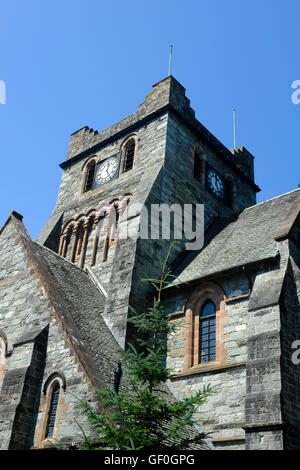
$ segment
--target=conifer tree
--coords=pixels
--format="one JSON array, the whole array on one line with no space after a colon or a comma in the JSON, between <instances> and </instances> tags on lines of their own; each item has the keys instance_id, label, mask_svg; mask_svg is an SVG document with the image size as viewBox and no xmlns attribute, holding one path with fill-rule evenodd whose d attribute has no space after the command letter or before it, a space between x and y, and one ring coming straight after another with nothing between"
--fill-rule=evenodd
<instances>
[{"instance_id":1,"label":"conifer tree","mask_svg":"<svg viewBox=\"0 0 300 470\"><path fill-rule=\"evenodd\" d=\"M122 365L124 373L119 394L113 386L101 389L97 391L101 411L95 409L88 402L82 402L83 411L97 436L96 441L89 436L85 436L85 444L80 448L84 449L145 450L167 450L194 449L205 445L205 433L199 433L195 426L195 413L213 391L209 386L204 388L193 396L182 399L176 399L168 389L167 382L171 375L171 371L166 368L165 361L167 350L167 336L175 331L175 326L168 321L162 302L162 295L164 287L170 283L171 271L167 268L167 264L173 244L171 244L166 258L162 265L160 279L142 279L152 285L156 292L153 299L153 304L143 313L134 312L128 321L134 326L137 338L135 344L130 344L122 358Z\"/></svg>"}]
</instances>

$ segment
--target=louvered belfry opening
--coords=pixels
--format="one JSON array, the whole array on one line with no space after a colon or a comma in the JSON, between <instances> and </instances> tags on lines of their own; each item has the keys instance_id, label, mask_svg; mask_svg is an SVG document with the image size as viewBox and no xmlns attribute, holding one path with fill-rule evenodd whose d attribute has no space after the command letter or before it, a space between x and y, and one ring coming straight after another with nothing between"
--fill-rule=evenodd
<instances>
[{"instance_id":1,"label":"louvered belfry opening","mask_svg":"<svg viewBox=\"0 0 300 470\"><path fill-rule=\"evenodd\" d=\"M125 149L125 155L123 172L126 172L132 169L133 167L134 158L135 150L135 141L136 140L132 139L126 144Z\"/></svg>"},{"instance_id":2,"label":"louvered belfry opening","mask_svg":"<svg viewBox=\"0 0 300 470\"><path fill-rule=\"evenodd\" d=\"M50 405L48 419L46 430L46 438L49 438L53 436L56 417L57 412L60 389L61 388L57 380L53 385L52 390L51 402Z\"/></svg>"},{"instance_id":3,"label":"louvered belfry opening","mask_svg":"<svg viewBox=\"0 0 300 470\"><path fill-rule=\"evenodd\" d=\"M88 165L87 167L85 180L84 191L85 192L86 192L92 189L96 164L95 160L92 160Z\"/></svg>"},{"instance_id":4,"label":"louvered belfry opening","mask_svg":"<svg viewBox=\"0 0 300 470\"><path fill-rule=\"evenodd\" d=\"M204 182L204 161L201 157L201 154L197 152L195 152L194 159L194 178L196 179L203 184Z\"/></svg>"},{"instance_id":5,"label":"louvered belfry opening","mask_svg":"<svg viewBox=\"0 0 300 470\"><path fill-rule=\"evenodd\" d=\"M226 183L226 205L230 208L232 209L233 207L233 183L231 179L229 178L227 178Z\"/></svg>"}]
</instances>

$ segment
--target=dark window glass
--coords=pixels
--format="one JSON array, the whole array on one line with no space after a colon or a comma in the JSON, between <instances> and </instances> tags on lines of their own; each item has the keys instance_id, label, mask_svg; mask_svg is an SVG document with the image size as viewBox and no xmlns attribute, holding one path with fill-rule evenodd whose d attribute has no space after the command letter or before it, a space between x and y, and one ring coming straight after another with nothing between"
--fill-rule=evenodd
<instances>
[{"instance_id":1,"label":"dark window glass","mask_svg":"<svg viewBox=\"0 0 300 470\"><path fill-rule=\"evenodd\" d=\"M132 139L126 144L125 149L125 154L124 163L123 172L126 172L132 169L133 165L135 150L135 141Z\"/></svg>"},{"instance_id":2,"label":"dark window glass","mask_svg":"<svg viewBox=\"0 0 300 470\"><path fill-rule=\"evenodd\" d=\"M84 188L84 192L86 192L92 189L93 182L96 164L94 160L89 163L86 171L86 175Z\"/></svg>"},{"instance_id":3,"label":"dark window glass","mask_svg":"<svg viewBox=\"0 0 300 470\"><path fill-rule=\"evenodd\" d=\"M200 362L205 362L214 361L216 358L216 309L214 303L209 300L202 308L200 316Z\"/></svg>"},{"instance_id":4,"label":"dark window glass","mask_svg":"<svg viewBox=\"0 0 300 470\"><path fill-rule=\"evenodd\" d=\"M226 203L229 208L233 208L233 184L231 180L232 179L227 179L226 184Z\"/></svg>"},{"instance_id":5,"label":"dark window glass","mask_svg":"<svg viewBox=\"0 0 300 470\"><path fill-rule=\"evenodd\" d=\"M46 431L46 438L54 436L53 435L56 417L60 388L59 383L56 381L53 387L52 392L51 401L49 411L47 426Z\"/></svg>"},{"instance_id":6,"label":"dark window glass","mask_svg":"<svg viewBox=\"0 0 300 470\"><path fill-rule=\"evenodd\" d=\"M202 183L204 183L204 160L202 160L200 154L196 153L195 152L194 161L194 178L201 182Z\"/></svg>"}]
</instances>

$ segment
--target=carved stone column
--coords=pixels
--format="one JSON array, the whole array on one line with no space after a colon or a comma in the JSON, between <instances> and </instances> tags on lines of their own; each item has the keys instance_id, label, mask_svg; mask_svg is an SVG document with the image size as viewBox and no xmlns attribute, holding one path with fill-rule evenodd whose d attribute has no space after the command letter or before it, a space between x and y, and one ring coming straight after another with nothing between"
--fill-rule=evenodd
<instances>
[{"instance_id":1,"label":"carved stone column","mask_svg":"<svg viewBox=\"0 0 300 470\"><path fill-rule=\"evenodd\" d=\"M95 233L93 247L91 261L91 266L94 266L96 261L97 250L99 241L98 229L98 225L100 220L100 217L96 217L95 220Z\"/></svg>"},{"instance_id":2,"label":"carved stone column","mask_svg":"<svg viewBox=\"0 0 300 470\"><path fill-rule=\"evenodd\" d=\"M83 225L84 233L81 251L80 266L81 269L83 269L85 261L87 247L89 232L91 221L88 221Z\"/></svg>"},{"instance_id":3,"label":"carved stone column","mask_svg":"<svg viewBox=\"0 0 300 470\"><path fill-rule=\"evenodd\" d=\"M71 262L73 262L74 264L76 252L77 246L77 225L73 228L72 232L74 235L74 240L72 248L71 257Z\"/></svg>"}]
</instances>

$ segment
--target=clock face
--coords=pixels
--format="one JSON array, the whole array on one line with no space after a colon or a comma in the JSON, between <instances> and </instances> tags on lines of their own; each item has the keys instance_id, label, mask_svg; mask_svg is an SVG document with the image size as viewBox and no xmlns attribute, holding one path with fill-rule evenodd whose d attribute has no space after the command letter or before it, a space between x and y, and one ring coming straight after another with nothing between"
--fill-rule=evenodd
<instances>
[{"instance_id":1,"label":"clock face","mask_svg":"<svg viewBox=\"0 0 300 470\"><path fill-rule=\"evenodd\" d=\"M117 171L119 162L117 158L113 157L108 159L101 165L98 168L95 175L95 182L97 185L101 185L106 183L110 181L113 178Z\"/></svg>"},{"instance_id":2,"label":"clock face","mask_svg":"<svg viewBox=\"0 0 300 470\"><path fill-rule=\"evenodd\" d=\"M224 183L221 177L214 170L210 169L207 174L207 179L209 186L209 187L213 194L219 198L223 198L224 196L225 190Z\"/></svg>"}]
</instances>

